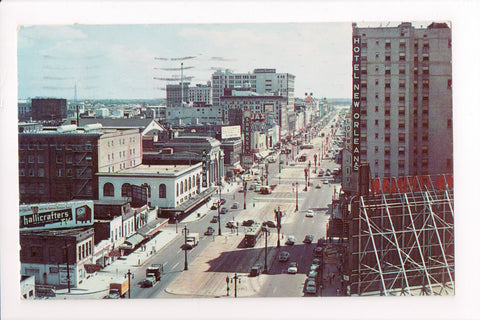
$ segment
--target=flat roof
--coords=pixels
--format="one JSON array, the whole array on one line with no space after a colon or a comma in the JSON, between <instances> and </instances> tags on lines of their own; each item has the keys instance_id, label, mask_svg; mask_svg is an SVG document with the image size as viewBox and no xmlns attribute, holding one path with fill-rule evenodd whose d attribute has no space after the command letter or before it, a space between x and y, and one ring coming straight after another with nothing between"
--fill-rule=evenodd
<instances>
[{"instance_id":1,"label":"flat roof","mask_svg":"<svg viewBox=\"0 0 480 320\"><path fill-rule=\"evenodd\" d=\"M190 165L147 165L143 164L130 168L122 169L118 171L113 173L109 173L103 172L97 173L97 175L116 176L127 175L148 175L146 176L152 175L175 176L179 175L192 169L201 166L200 162Z\"/></svg>"}]
</instances>

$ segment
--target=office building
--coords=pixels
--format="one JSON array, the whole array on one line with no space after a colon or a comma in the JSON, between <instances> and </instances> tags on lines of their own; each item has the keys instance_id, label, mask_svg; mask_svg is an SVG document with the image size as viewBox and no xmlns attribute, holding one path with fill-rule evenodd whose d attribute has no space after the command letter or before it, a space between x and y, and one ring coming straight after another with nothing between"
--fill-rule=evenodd
<instances>
[{"instance_id":1,"label":"office building","mask_svg":"<svg viewBox=\"0 0 480 320\"><path fill-rule=\"evenodd\" d=\"M18 133L19 145L19 171L20 203L33 203L67 201L73 199L98 199L98 183L97 172L114 172L141 164L142 158L142 142L141 135L138 129L128 129L124 130L104 129L99 125L93 124L80 128L70 125L53 128L44 128L36 132Z\"/></svg>"},{"instance_id":2,"label":"office building","mask_svg":"<svg viewBox=\"0 0 480 320\"><path fill-rule=\"evenodd\" d=\"M59 121L67 118L67 103L66 99L42 98L36 98L31 100L31 116L33 120L50 121Z\"/></svg>"},{"instance_id":3,"label":"office building","mask_svg":"<svg viewBox=\"0 0 480 320\"><path fill-rule=\"evenodd\" d=\"M402 23L395 27L360 28L354 22L353 27L352 65L353 73L352 138L352 148L353 170L357 171L361 162L369 162L372 177L382 177L453 173L452 97L451 30L446 23L432 23L425 28L418 28L409 23Z\"/></svg>"}]
</instances>

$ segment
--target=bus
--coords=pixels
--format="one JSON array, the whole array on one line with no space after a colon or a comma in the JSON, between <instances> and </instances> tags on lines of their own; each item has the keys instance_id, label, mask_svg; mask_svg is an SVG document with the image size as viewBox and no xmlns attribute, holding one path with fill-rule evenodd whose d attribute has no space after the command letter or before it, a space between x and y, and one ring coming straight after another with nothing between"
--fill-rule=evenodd
<instances>
[{"instance_id":1,"label":"bus","mask_svg":"<svg viewBox=\"0 0 480 320\"><path fill-rule=\"evenodd\" d=\"M261 237L262 233L262 226L260 223L256 223L246 229L244 239L246 248L247 247L254 247L258 239Z\"/></svg>"}]
</instances>

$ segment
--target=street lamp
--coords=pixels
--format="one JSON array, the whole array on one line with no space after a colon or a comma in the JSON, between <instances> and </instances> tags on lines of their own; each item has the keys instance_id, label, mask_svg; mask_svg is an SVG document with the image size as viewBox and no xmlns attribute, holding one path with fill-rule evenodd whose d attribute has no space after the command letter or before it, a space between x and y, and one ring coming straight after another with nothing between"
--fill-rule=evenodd
<instances>
[{"instance_id":1,"label":"street lamp","mask_svg":"<svg viewBox=\"0 0 480 320\"><path fill-rule=\"evenodd\" d=\"M234 294L235 298L237 298L237 280L239 284L240 282L241 284L241 279L236 272L235 274L232 278L232 282L233 280L235 281ZM228 289L228 285L227 283L227 287ZM228 277L227 278L228 280Z\"/></svg>"},{"instance_id":2,"label":"street lamp","mask_svg":"<svg viewBox=\"0 0 480 320\"><path fill-rule=\"evenodd\" d=\"M295 212L299 211L298 210L298 182L295 182L296 188L296 203Z\"/></svg>"},{"instance_id":3,"label":"street lamp","mask_svg":"<svg viewBox=\"0 0 480 320\"><path fill-rule=\"evenodd\" d=\"M243 185L244 201L244 211L246 208L246 190L247 192L246 187L246 182L247 181L243 180Z\"/></svg>"},{"instance_id":4,"label":"street lamp","mask_svg":"<svg viewBox=\"0 0 480 320\"><path fill-rule=\"evenodd\" d=\"M267 256L268 250L267 245L267 240L269 233L269 231L266 225L265 225L263 226L262 227L262 232L264 232L265 242L265 256L264 269L264 273L268 273L267 264Z\"/></svg>"},{"instance_id":5,"label":"street lamp","mask_svg":"<svg viewBox=\"0 0 480 320\"><path fill-rule=\"evenodd\" d=\"M217 208L218 222L218 235L221 236L221 226L220 211L220 207L221 201L219 200L217 204Z\"/></svg>"},{"instance_id":6,"label":"street lamp","mask_svg":"<svg viewBox=\"0 0 480 320\"><path fill-rule=\"evenodd\" d=\"M189 231L185 225L183 230L185 242L184 243L184 248L185 256L184 269L185 271L188 270L187 250L187 236Z\"/></svg>"},{"instance_id":7,"label":"street lamp","mask_svg":"<svg viewBox=\"0 0 480 320\"><path fill-rule=\"evenodd\" d=\"M131 272L129 268L128 271L126 275L124 276L127 277L128 275L128 296L129 300L131 297L130 292L131 290L130 291L131 286L130 288L131 277L132 279L134 278L134 274L132 273Z\"/></svg>"},{"instance_id":8,"label":"street lamp","mask_svg":"<svg viewBox=\"0 0 480 320\"><path fill-rule=\"evenodd\" d=\"M280 247L280 236L281 222L282 212L280 210L280 206L278 206L278 210L275 210L275 212L277 227L276 225L277 231L277 236L278 234L277 243L277 247Z\"/></svg>"}]
</instances>

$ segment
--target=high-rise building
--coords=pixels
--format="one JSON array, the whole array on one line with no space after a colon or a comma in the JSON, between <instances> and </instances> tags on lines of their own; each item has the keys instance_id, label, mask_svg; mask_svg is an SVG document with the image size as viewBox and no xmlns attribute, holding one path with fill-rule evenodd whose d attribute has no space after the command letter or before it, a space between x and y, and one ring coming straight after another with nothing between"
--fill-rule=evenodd
<instances>
[{"instance_id":1,"label":"high-rise building","mask_svg":"<svg viewBox=\"0 0 480 320\"><path fill-rule=\"evenodd\" d=\"M212 76L213 94L212 103L215 107L221 104L221 97L224 96L224 91L226 87L231 89L248 87L252 91L262 95L273 94L288 98L288 104L293 110L294 104L294 86L295 76L288 73L276 73L276 69L254 69L253 73L234 73L230 70L222 71L216 71Z\"/></svg>"},{"instance_id":2,"label":"high-rise building","mask_svg":"<svg viewBox=\"0 0 480 320\"><path fill-rule=\"evenodd\" d=\"M447 173L453 173L452 93L451 36L451 28L445 23L431 23L427 28L416 28L410 23L402 23L396 27L386 27L362 28L353 23L352 65L353 73L352 138L351 147L354 171L358 170L360 162L368 162L372 176L382 177Z\"/></svg>"},{"instance_id":3,"label":"high-rise building","mask_svg":"<svg viewBox=\"0 0 480 320\"><path fill-rule=\"evenodd\" d=\"M40 120L47 121L62 120L67 117L67 104L66 99L60 99L46 98L48 99L40 98L36 98L31 100L31 115L33 120Z\"/></svg>"}]
</instances>

